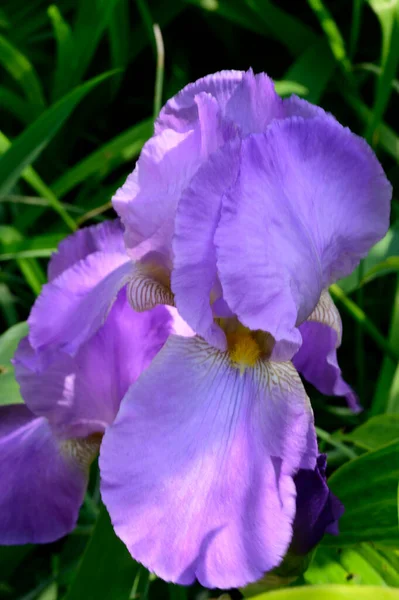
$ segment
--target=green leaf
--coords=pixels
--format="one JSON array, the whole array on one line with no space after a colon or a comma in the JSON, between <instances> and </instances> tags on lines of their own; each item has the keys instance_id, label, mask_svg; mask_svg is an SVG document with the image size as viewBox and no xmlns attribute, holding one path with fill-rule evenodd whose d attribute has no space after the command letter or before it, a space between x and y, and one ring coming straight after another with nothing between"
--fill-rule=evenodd
<instances>
[{"instance_id":1,"label":"green leaf","mask_svg":"<svg viewBox=\"0 0 399 600\"><path fill-rule=\"evenodd\" d=\"M302 52L319 38L311 29L300 20L271 2L266 0L185 0L203 9L226 18L237 24L250 30L276 39L284 45L294 56Z\"/></svg>"},{"instance_id":2,"label":"green leaf","mask_svg":"<svg viewBox=\"0 0 399 600\"><path fill-rule=\"evenodd\" d=\"M335 301L340 301L345 309L358 324L372 337L375 342L387 356L387 358L396 365L399 360L399 352L397 347L384 337L375 325L362 309L352 300L347 296L339 284L334 284L330 286L329 290L332 296Z\"/></svg>"},{"instance_id":3,"label":"green leaf","mask_svg":"<svg viewBox=\"0 0 399 600\"><path fill-rule=\"evenodd\" d=\"M390 228L384 238L381 240L372 248L363 262L363 271L364 275L362 281L360 281L359 272L359 267L349 276L339 281L340 286L347 295L357 289L360 283L366 283L376 277L385 274L389 261L393 256L395 265L399 255L399 226L396 224Z\"/></svg>"},{"instance_id":4,"label":"green leaf","mask_svg":"<svg viewBox=\"0 0 399 600\"><path fill-rule=\"evenodd\" d=\"M49 108L31 125L16 138L10 147L0 159L0 194L7 194L12 188L25 168L34 161L69 116L78 103L95 87L113 74L115 72L108 72L93 79L76 88L66 96ZM57 203L54 207L71 229L76 229L74 221L61 205Z\"/></svg>"},{"instance_id":5,"label":"green leaf","mask_svg":"<svg viewBox=\"0 0 399 600\"><path fill-rule=\"evenodd\" d=\"M22 88L27 98L33 105L37 114L44 108L45 102L40 81L32 65L26 57L3 36L0 34L0 62L4 67Z\"/></svg>"},{"instance_id":6,"label":"green leaf","mask_svg":"<svg viewBox=\"0 0 399 600\"><path fill-rule=\"evenodd\" d=\"M274 81L275 87L276 92L282 97L291 95L292 94L296 94L300 96L308 96L309 92L308 88L299 83L295 81L283 79L285 80Z\"/></svg>"},{"instance_id":7,"label":"green leaf","mask_svg":"<svg viewBox=\"0 0 399 600\"><path fill-rule=\"evenodd\" d=\"M79 568L67 594L64 600L97 600L101 599L128 600L130 596L138 566L130 556L125 546L116 536L113 529L106 508L102 507L93 533L91 537Z\"/></svg>"},{"instance_id":8,"label":"green leaf","mask_svg":"<svg viewBox=\"0 0 399 600\"><path fill-rule=\"evenodd\" d=\"M399 583L399 574L394 564L395 557L390 549L384 554L368 543L361 543L352 548L329 548L318 546L310 566L304 575L306 583L314 585L329 584L366 585L391 585L397 587Z\"/></svg>"},{"instance_id":9,"label":"green leaf","mask_svg":"<svg viewBox=\"0 0 399 600\"><path fill-rule=\"evenodd\" d=\"M339 526L340 532L339 536L326 536L323 540L323 545L336 546L352 545L361 541L386 543L390 545L399 543L399 535L397 501L399 470L399 442L394 442L378 450L367 453L343 465L329 478L329 487L345 506L345 514L341 517Z\"/></svg>"},{"instance_id":10,"label":"green leaf","mask_svg":"<svg viewBox=\"0 0 399 600\"><path fill-rule=\"evenodd\" d=\"M396 160L399 160L399 138L393 130L385 124L381 122L378 128L374 131L373 138L373 146L375 147L380 146L391 156ZM344 99L355 112L357 118L359 118L367 124L373 123L373 114L371 110L354 95L350 92L349 92L343 80L340 86L339 84L339 90Z\"/></svg>"},{"instance_id":11,"label":"green leaf","mask_svg":"<svg viewBox=\"0 0 399 600\"><path fill-rule=\"evenodd\" d=\"M4 249L0 249L0 261L10 260L19 258L48 257L54 252L56 251L58 245L66 235L63 234L47 234L49 235L38 236L31 238L24 239L7 244Z\"/></svg>"},{"instance_id":12,"label":"green leaf","mask_svg":"<svg viewBox=\"0 0 399 600\"><path fill-rule=\"evenodd\" d=\"M309 90L306 99L311 102L318 103L335 71L336 67L336 63L327 42L321 38L305 50L291 66L285 74L285 79L291 80L297 82L305 87Z\"/></svg>"},{"instance_id":13,"label":"green leaf","mask_svg":"<svg viewBox=\"0 0 399 600\"><path fill-rule=\"evenodd\" d=\"M75 60L74 51L74 42L71 30L69 25L64 19L58 7L53 4L47 10L49 16L51 20L57 45L57 60L54 77L52 92L52 101L59 99L62 95L62 91L64 89L64 81L71 66Z\"/></svg>"},{"instance_id":14,"label":"green leaf","mask_svg":"<svg viewBox=\"0 0 399 600\"><path fill-rule=\"evenodd\" d=\"M336 60L341 66L346 75L351 73L351 65L348 57L346 53L345 44L340 32L331 14L321 0L308 0L308 3L314 12L319 21L327 39L332 52Z\"/></svg>"},{"instance_id":15,"label":"green leaf","mask_svg":"<svg viewBox=\"0 0 399 600\"><path fill-rule=\"evenodd\" d=\"M100 180L107 176L114 169L118 167L125 162L129 162L139 154L141 149L144 144L153 133L153 119L147 119L129 129L103 145L100 149L96 151L71 168L52 185L52 190L57 196L62 197L81 182L94 175Z\"/></svg>"},{"instance_id":16,"label":"green leaf","mask_svg":"<svg viewBox=\"0 0 399 600\"><path fill-rule=\"evenodd\" d=\"M22 322L8 329L4 334L0 336L0 405L18 403L22 403L23 401L19 391L19 386L15 380L14 371L14 366L10 363L20 340L28 334L28 326L26 322Z\"/></svg>"},{"instance_id":17,"label":"green leaf","mask_svg":"<svg viewBox=\"0 0 399 600\"><path fill-rule=\"evenodd\" d=\"M391 361L388 357L384 357L372 403L371 410L371 414L378 414L382 412L393 413L399 413L399 365ZM396 289L394 297L389 334L389 344L399 353L399 275L396 282Z\"/></svg>"},{"instance_id":18,"label":"green leaf","mask_svg":"<svg viewBox=\"0 0 399 600\"><path fill-rule=\"evenodd\" d=\"M81 81L92 59L100 40L108 25L115 7L118 0L87 0L78 4L78 10L75 24L72 29L73 40L74 46L68 71L64 71L64 75L62 87L58 90L60 94L64 94Z\"/></svg>"},{"instance_id":19,"label":"green leaf","mask_svg":"<svg viewBox=\"0 0 399 600\"><path fill-rule=\"evenodd\" d=\"M21 173L21 177L39 194L44 198L48 200L50 207L51 207L58 212L59 201L52 191L43 181L32 167L28 166ZM31 210L27 209L21 213L15 220L15 228L18 230L24 231L27 226L32 226L37 218L45 211L43 210ZM5 135L0 131L0 154L2 154L11 147L11 143Z\"/></svg>"},{"instance_id":20,"label":"green leaf","mask_svg":"<svg viewBox=\"0 0 399 600\"><path fill-rule=\"evenodd\" d=\"M376 14L380 22L382 34L381 65L381 74L378 80L375 100L372 113L372 117L367 128L366 137L369 140L373 139L375 131L380 124L389 100L392 90L392 81L394 80L399 62L399 45L397 42L399 34L399 0L369 0L369 4Z\"/></svg>"},{"instance_id":21,"label":"green leaf","mask_svg":"<svg viewBox=\"0 0 399 600\"><path fill-rule=\"evenodd\" d=\"M399 439L399 415L391 414L386 414L373 417L363 424L352 431L351 433L342 435L342 438L355 444L361 448L368 450L375 450L392 442Z\"/></svg>"},{"instance_id":22,"label":"green leaf","mask_svg":"<svg viewBox=\"0 0 399 600\"><path fill-rule=\"evenodd\" d=\"M27 124L35 118L36 112L33 107L34 106L13 91L3 86L0 86L0 108L9 112L22 122L23 124Z\"/></svg>"},{"instance_id":23,"label":"green leaf","mask_svg":"<svg viewBox=\"0 0 399 600\"><path fill-rule=\"evenodd\" d=\"M131 31L130 30L130 4L129 0L119 0L116 5L112 14L109 20L108 33L112 68L118 68L125 69L129 62L130 42ZM111 83L112 90L115 95L122 81L123 76L122 74L113 79Z\"/></svg>"},{"instance_id":24,"label":"green leaf","mask_svg":"<svg viewBox=\"0 0 399 600\"><path fill-rule=\"evenodd\" d=\"M354 587L342 585L322 585L318 586L308 586L289 588L254 596L251 600L377 600L399 600L399 591L393 588L374 586L354 586Z\"/></svg>"}]
</instances>

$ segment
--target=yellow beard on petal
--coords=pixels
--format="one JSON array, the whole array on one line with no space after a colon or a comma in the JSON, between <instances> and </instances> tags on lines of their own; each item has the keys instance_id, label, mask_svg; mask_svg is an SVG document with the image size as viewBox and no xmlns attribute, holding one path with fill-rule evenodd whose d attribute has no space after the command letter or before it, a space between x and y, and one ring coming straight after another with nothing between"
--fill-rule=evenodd
<instances>
[{"instance_id":1,"label":"yellow beard on petal","mask_svg":"<svg viewBox=\"0 0 399 600\"><path fill-rule=\"evenodd\" d=\"M63 455L77 464L83 471L88 472L91 464L93 462L99 451L103 435L102 433L94 433L85 438L74 438L66 440L61 443L61 451Z\"/></svg>"},{"instance_id":2,"label":"yellow beard on petal","mask_svg":"<svg viewBox=\"0 0 399 600\"><path fill-rule=\"evenodd\" d=\"M254 337L249 331L238 331L227 334L228 350L230 358L234 366L239 369L241 374L244 373L247 368L255 366L262 354L262 350L256 339Z\"/></svg>"}]
</instances>

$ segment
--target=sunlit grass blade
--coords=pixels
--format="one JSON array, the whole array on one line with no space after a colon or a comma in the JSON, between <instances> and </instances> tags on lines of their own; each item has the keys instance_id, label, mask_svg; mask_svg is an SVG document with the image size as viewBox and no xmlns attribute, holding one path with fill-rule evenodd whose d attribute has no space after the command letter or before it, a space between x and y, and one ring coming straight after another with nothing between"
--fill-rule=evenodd
<instances>
[{"instance_id":1,"label":"sunlit grass blade","mask_svg":"<svg viewBox=\"0 0 399 600\"><path fill-rule=\"evenodd\" d=\"M268 592L264 594L253 596L251 600L377 600L398 600L398 592L396 588L384 587L376 585L366 585L349 587L346 585L333 585L323 585L292 587L280 590Z\"/></svg>"},{"instance_id":2,"label":"sunlit grass blade","mask_svg":"<svg viewBox=\"0 0 399 600\"><path fill-rule=\"evenodd\" d=\"M66 235L62 234L49 234L47 235L32 237L8 244L4 250L0 248L0 262L14 259L25 258L30 258L49 257L52 253L56 251L58 245Z\"/></svg>"},{"instance_id":3,"label":"sunlit grass blade","mask_svg":"<svg viewBox=\"0 0 399 600\"><path fill-rule=\"evenodd\" d=\"M62 198L69 191L88 178L94 176L99 180L105 177L114 169L126 162L130 161L138 155L143 145L152 134L153 130L153 119L147 119L127 130L109 142L105 143L101 148L93 153L71 168L52 185L52 189L55 195Z\"/></svg>"},{"instance_id":4,"label":"sunlit grass blade","mask_svg":"<svg viewBox=\"0 0 399 600\"><path fill-rule=\"evenodd\" d=\"M19 387L14 375L14 368L11 362L20 340L28 334L28 326L26 322L22 322L13 326L0 336L0 405L23 402L20 392ZM1 559L1 548L0 551L0 567L2 562ZM3 575L3 569L0 574Z\"/></svg>"},{"instance_id":5,"label":"sunlit grass blade","mask_svg":"<svg viewBox=\"0 0 399 600\"><path fill-rule=\"evenodd\" d=\"M333 55L346 74L351 74L351 64L346 52L345 43L336 23L328 9L326 7L322 0L308 0L308 3L314 12L319 21L322 28L327 39Z\"/></svg>"},{"instance_id":6,"label":"sunlit grass blade","mask_svg":"<svg viewBox=\"0 0 399 600\"><path fill-rule=\"evenodd\" d=\"M276 91L280 96L284 97L289 95L294 94L301 96L308 96L309 92L308 88L299 83L295 81L288 80L284 80L274 81Z\"/></svg>"},{"instance_id":7,"label":"sunlit grass blade","mask_svg":"<svg viewBox=\"0 0 399 600\"><path fill-rule=\"evenodd\" d=\"M46 199L51 207L58 212L61 210L62 212L66 212L65 207L61 206L58 199L52 191L42 180L32 167L28 166L21 173L21 177L38 193ZM35 219L39 217L38 211L30 211L28 210L20 215L20 218L17 217L15 224L17 230L24 231L27 224L32 225ZM10 148L11 143L5 135L0 131L0 155L5 153ZM1 197L0 198L4 198L4 193Z\"/></svg>"},{"instance_id":8,"label":"sunlit grass blade","mask_svg":"<svg viewBox=\"0 0 399 600\"><path fill-rule=\"evenodd\" d=\"M87 94L92 89L107 78L114 74L114 72L108 72L97 77L76 88L66 96L48 109L13 142L11 146L0 159L0 194L7 194L12 188L24 169L34 161L71 113L75 107ZM74 221L59 203L54 208L65 222L72 230L76 228Z\"/></svg>"},{"instance_id":9,"label":"sunlit grass blade","mask_svg":"<svg viewBox=\"0 0 399 600\"><path fill-rule=\"evenodd\" d=\"M57 46L57 56L54 74L52 92L52 98L53 102L62 96L62 91L64 89L64 79L74 63L76 59L74 51L74 41L70 26L64 19L58 7L54 4L49 7L47 11L52 24Z\"/></svg>"},{"instance_id":10,"label":"sunlit grass blade","mask_svg":"<svg viewBox=\"0 0 399 600\"><path fill-rule=\"evenodd\" d=\"M115 535L106 509L102 507L94 530L79 568L73 581L70 589L64 600L98 600L102 598L109 598L113 600L129 600L138 566L130 556L125 546Z\"/></svg>"},{"instance_id":11,"label":"sunlit grass blade","mask_svg":"<svg viewBox=\"0 0 399 600\"><path fill-rule=\"evenodd\" d=\"M27 99L31 102L36 112L38 113L45 107L45 101L42 89L41 83L34 68L30 62L13 44L0 34L0 62L3 66L21 87L23 90Z\"/></svg>"},{"instance_id":12,"label":"sunlit grass blade","mask_svg":"<svg viewBox=\"0 0 399 600\"><path fill-rule=\"evenodd\" d=\"M395 0L388 2L385 0L369 0L369 4L375 12L380 22L382 34L381 63L381 74L377 83L375 99L371 118L366 131L366 138L374 143L374 135L376 130L379 126L389 101L392 90L392 82L395 76L399 62L399 46L398 42L399 32L399 1Z\"/></svg>"},{"instance_id":13,"label":"sunlit grass blade","mask_svg":"<svg viewBox=\"0 0 399 600\"><path fill-rule=\"evenodd\" d=\"M324 39L318 40L301 54L291 66L285 74L285 79L294 81L308 89L307 100L314 103L319 103L320 99L333 75L336 68L336 62L327 43Z\"/></svg>"}]
</instances>

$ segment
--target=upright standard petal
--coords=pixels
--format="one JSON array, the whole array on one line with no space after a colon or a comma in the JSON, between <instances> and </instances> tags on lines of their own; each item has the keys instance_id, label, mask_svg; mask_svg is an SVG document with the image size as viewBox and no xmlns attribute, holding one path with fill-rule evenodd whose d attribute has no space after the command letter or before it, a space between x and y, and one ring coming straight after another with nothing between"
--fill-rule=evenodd
<instances>
[{"instance_id":1,"label":"upright standard petal","mask_svg":"<svg viewBox=\"0 0 399 600\"><path fill-rule=\"evenodd\" d=\"M90 254L99 251L103 251L109 253L125 253L123 234L123 228L119 219L115 220L84 228L69 236L61 242L56 252L51 257L48 268L48 277L50 281L54 279L70 267Z\"/></svg>"},{"instance_id":2,"label":"upright standard petal","mask_svg":"<svg viewBox=\"0 0 399 600\"><path fill-rule=\"evenodd\" d=\"M328 395L343 396L351 409L355 412L359 412L361 408L356 395L343 378L337 360L337 348L341 345L342 331L342 322L338 311L329 293L325 289L315 309L306 321L299 327L302 337L302 346L294 357L293 362L298 371L311 383L324 394Z\"/></svg>"},{"instance_id":3,"label":"upright standard petal","mask_svg":"<svg viewBox=\"0 0 399 600\"><path fill-rule=\"evenodd\" d=\"M54 437L48 424L45 419L36 417L23 405L0 406L0 545L16 545L30 543L44 543L51 542L69 533L75 526L87 483L87 465L85 461L86 453L79 458L78 454L68 452L68 448L63 449Z\"/></svg>"},{"instance_id":4,"label":"upright standard petal","mask_svg":"<svg viewBox=\"0 0 399 600\"><path fill-rule=\"evenodd\" d=\"M180 134L169 129L151 138L144 146L139 159L134 170L114 196L112 202L126 229L125 242L132 258L137 259L150 251L159 251L169 256L176 206L182 191L200 164L201 156L201 134L199 129Z\"/></svg>"},{"instance_id":5,"label":"upright standard petal","mask_svg":"<svg viewBox=\"0 0 399 600\"><path fill-rule=\"evenodd\" d=\"M158 307L144 313L137 313L132 310L126 298L126 289L120 291L105 323L94 336L82 345L74 357L62 352L57 353L55 358L45 370L41 369L40 357L31 347L27 338L21 342L14 359L17 379L20 385L22 395L28 407L38 416L46 417L59 438L66 439L77 437L86 437L97 432L104 432L106 426L113 422L122 399L129 387L148 366L155 355L159 352L169 335L174 321L166 308Z\"/></svg>"},{"instance_id":6,"label":"upright standard petal","mask_svg":"<svg viewBox=\"0 0 399 600\"><path fill-rule=\"evenodd\" d=\"M277 341L284 339L293 343L293 349L299 349L300 337L295 328L309 316L315 307L323 289L336 279L350 273L369 248L383 236L388 228L391 188L374 154L365 142L340 125L332 117L317 117L308 119L294 118L274 121L263 134L249 136L242 143L240 176L234 189L224 197L220 223L215 237L217 249L219 274L226 301L242 322L251 328L268 330Z\"/></svg>"},{"instance_id":7,"label":"upright standard petal","mask_svg":"<svg viewBox=\"0 0 399 600\"><path fill-rule=\"evenodd\" d=\"M227 353L220 353L199 338L184 339L173 336L126 396L114 424L106 431L100 454L103 499L109 511L115 529L134 557L163 578L182 584L192 583L196 578L207 587L236 587L257 579L280 562L291 540L295 506L295 486L291 475L300 467L314 469L317 453L311 408L297 373L290 363L259 363L242 375L231 363Z\"/></svg>"},{"instance_id":8,"label":"upright standard petal","mask_svg":"<svg viewBox=\"0 0 399 600\"><path fill-rule=\"evenodd\" d=\"M126 254L95 252L68 269L51 282L45 286L35 303L28 321L30 328L29 340L33 348L37 351L42 351L44 355L50 351L61 350L70 354L74 355L82 344L92 336L104 322L107 315L119 291L129 280L133 273L134 266Z\"/></svg>"},{"instance_id":9,"label":"upright standard petal","mask_svg":"<svg viewBox=\"0 0 399 600\"><path fill-rule=\"evenodd\" d=\"M169 128L177 132L185 132L196 127L198 120L198 106L195 99L200 93L206 93L212 96L217 102L223 114L225 107L232 94L244 75L244 71L226 70L198 79L197 81L186 86L175 96L168 101L162 109L155 124L155 132L157 134Z\"/></svg>"},{"instance_id":10,"label":"upright standard petal","mask_svg":"<svg viewBox=\"0 0 399 600\"><path fill-rule=\"evenodd\" d=\"M251 69L243 75L242 79L235 89L226 105L225 112L225 116L233 122L239 127L241 135L245 136L251 133L263 132L274 119L284 117L283 102L275 91L273 81L264 73L255 75Z\"/></svg>"},{"instance_id":11,"label":"upright standard petal","mask_svg":"<svg viewBox=\"0 0 399 600\"><path fill-rule=\"evenodd\" d=\"M230 143L214 154L209 159L197 172L190 185L183 194L178 206L175 222L175 233L173 241L174 267L172 274L172 289L175 295L176 305L181 315L194 330L211 344L222 350L227 349L225 336L215 321L210 301L217 299L218 278L216 264L216 251L214 241L214 236L220 217L220 210L223 195L235 181L239 166L239 143Z\"/></svg>"}]
</instances>

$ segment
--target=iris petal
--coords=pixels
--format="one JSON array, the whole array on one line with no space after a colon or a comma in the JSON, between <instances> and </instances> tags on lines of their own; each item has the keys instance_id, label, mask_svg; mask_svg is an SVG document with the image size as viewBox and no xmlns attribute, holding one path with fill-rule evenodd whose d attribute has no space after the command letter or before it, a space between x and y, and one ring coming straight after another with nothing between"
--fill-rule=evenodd
<instances>
[{"instance_id":1,"label":"iris petal","mask_svg":"<svg viewBox=\"0 0 399 600\"><path fill-rule=\"evenodd\" d=\"M74 356L80 346L95 333L104 322L109 311L119 291L128 281L131 277L133 272L133 265L126 254L95 252L68 269L50 283L45 285L32 310L28 321L30 328L30 343L35 350L51 351L62 350Z\"/></svg>"},{"instance_id":2,"label":"iris petal","mask_svg":"<svg viewBox=\"0 0 399 600\"><path fill-rule=\"evenodd\" d=\"M311 408L296 371L290 363L261 363L241 376L239 370L232 366L227 354L219 352L199 338L184 339L173 335L148 369L130 389L123 402L115 423L106 431L101 450L102 497L110 513L115 529L134 557L163 578L187 585L197 579L207 587L222 587L240 586L257 579L280 562L291 540L295 505L295 486L291 475L300 467L314 469L316 461L316 445Z\"/></svg>"},{"instance_id":3,"label":"iris petal","mask_svg":"<svg viewBox=\"0 0 399 600\"><path fill-rule=\"evenodd\" d=\"M98 251L102 251L110 253L124 253L123 229L120 220L116 219L115 220L84 228L69 236L62 241L58 247L57 251L51 257L48 268L48 277L50 281L54 279L63 272L88 255Z\"/></svg>"},{"instance_id":4,"label":"iris petal","mask_svg":"<svg viewBox=\"0 0 399 600\"><path fill-rule=\"evenodd\" d=\"M316 306L322 290L335 280L350 273L373 244L383 236L388 228L391 188L374 154L365 142L340 125L332 117L316 117L308 119L294 117L274 121L264 134L251 135L242 142L240 176L231 192L224 196L220 222L215 237L218 260L218 270L226 301L244 324L251 328L269 331L277 341L285 340L291 343L293 352L298 349L301 341L296 327L308 317Z\"/></svg>"},{"instance_id":5,"label":"iris petal","mask_svg":"<svg viewBox=\"0 0 399 600\"><path fill-rule=\"evenodd\" d=\"M361 408L355 393L343 379L337 360L337 348L341 345L342 331L342 322L338 311L329 293L325 290L322 294L319 302L307 321L301 325L299 329L301 333L303 342L301 347L293 359L294 365L305 378L324 394L345 397L350 408L355 412L359 412Z\"/></svg>"},{"instance_id":6,"label":"iris petal","mask_svg":"<svg viewBox=\"0 0 399 600\"><path fill-rule=\"evenodd\" d=\"M63 452L60 445L54 437L48 424L44 418L37 418L23 405L0 406L0 545L14 545L30 543L45 543L53 541L69 533L75 526L87 483L87 470L69 454Z\"/></svg>"},{"instance_id":7,"label":"iris petal","mask_svg":"<svg viewBox=\"0 0 399 600\"><path fill-rule=\"evenodd\" d=\"M21 342L14 359L17 379L20 385L23 398L30 409L38 416L46 417L59 438L66 439L76 437L85 437L96 432L102 432L114 420L121 401L128 388L148 366L153 358L162 347L170 333L174 320L166 308L158 307L150 311L138 314L132 310L126 298L126 291L122 289L104 324L96 334L81 346L74 358L63 352L58 352L46 369L42 369L40 357L31 347L27 338Z\"/></svg>"}]
</instances>

